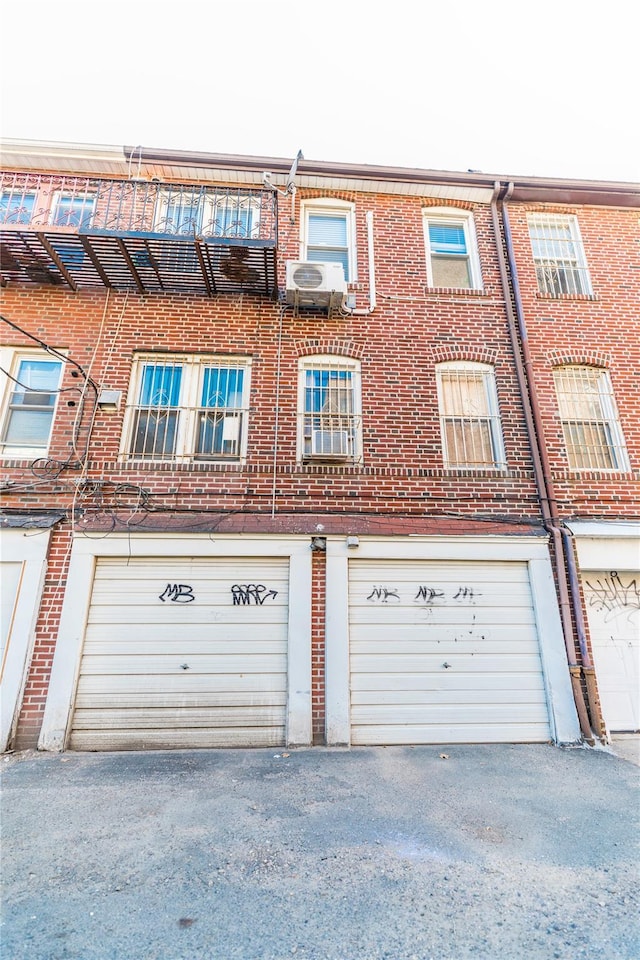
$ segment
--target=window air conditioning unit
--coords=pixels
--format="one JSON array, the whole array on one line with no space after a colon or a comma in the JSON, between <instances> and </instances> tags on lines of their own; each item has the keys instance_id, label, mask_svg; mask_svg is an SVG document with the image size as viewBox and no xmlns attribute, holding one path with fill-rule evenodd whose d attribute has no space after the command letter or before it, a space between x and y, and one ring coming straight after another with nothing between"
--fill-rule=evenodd
<instances>
[{"instance_id":1,"label":"window air conditioning unit","mask_svg":"<svg viewBox=\"0 0 640 960\"><path fill-rule=\"evenodd\" d=\"M286 302L299 307L318 307L334 309L341 307L347 292L347 287L342 263L332 262L319 262L287 261L286 266Z\"/></svg>"},{"instance_id":2,"label":"window air conditioning unit","mask_svg":"<svg viewBox=\"0 0 640 960\"><path fill-rule=\"evenodd\" d=\"M327 459L346 459L349 455L349 432L340 430L312 430L312 436L311 453L313 457L317 457Z\"/></svg>"}]
</instances>

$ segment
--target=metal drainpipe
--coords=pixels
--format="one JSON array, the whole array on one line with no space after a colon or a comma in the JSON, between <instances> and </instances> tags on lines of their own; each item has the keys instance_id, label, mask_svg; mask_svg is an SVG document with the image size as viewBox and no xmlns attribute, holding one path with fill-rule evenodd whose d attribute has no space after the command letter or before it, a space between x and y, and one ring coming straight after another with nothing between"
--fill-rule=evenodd
<instances>
[{"instance_id":1,"label":"metal drainpipe","mask_svg":"<svg viewBox=\"0 0 640 960\"><path fill-rule=\"evenodd\" d=\"M566 566L569 580L570 601L574 616L582 661L582 674L585 679L592 727L600 737L605 730L596 684L594 667L588 650L578 577L573 544L566 529L558 525L560 522L557 516L557 500L554 487L552 470L549 463L544 435L544 428L532 370L532 362L522 304L508 212L508 201L514 187L511 182L502 202L503 221L505 230L505 239L513 283L514 297L522 347L537 437L539 441L545 484L548 496L548 502L553 511L551 522L560 535L562 551L557 554Z\"/></svg>"},{"instance_id":2,"label":"metal drainpipe","mask_svg":"<svg viewBox=\"0 0 640 960\"><path fill-rule=\"evenodd\" d=\"M506 213L503 199L503 217L505 242L511 271L511 284L502 246L502 235L497 207L502 185L496 180L490 206L504 296L508 330L514 359L534 469L534 475L545 528L551 535L554 545L554 556L559 592L561 621L574 698L583 738L593 741L593 735L581 682L581 669L576 660L571 615L571 607L564 563L564 554L561 532L555 523L555 504L547 481L548 463L545 470L545 457L540 440L543 435L536 417L540 419L531 375L527 375L523 361L523 356L530 361L526 344L526 329L523 337L521 324L522 355L511 296L512 290L519 321L522 313L519 289ZM509 184L506 196L513 190L513 184Z\"/></svg>"}]
</instances>

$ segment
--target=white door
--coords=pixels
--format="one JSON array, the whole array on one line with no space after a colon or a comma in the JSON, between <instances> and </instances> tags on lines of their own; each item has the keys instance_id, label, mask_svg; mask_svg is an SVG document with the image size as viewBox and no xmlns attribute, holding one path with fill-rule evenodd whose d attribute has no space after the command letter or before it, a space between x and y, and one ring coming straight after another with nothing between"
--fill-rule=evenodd
<instances>
[{"instance_id":1,"label":"white door","mask_svg":"<svg viewBox=\"0 0 640 960\"><path fill-rule=\"evenodd\" d=\"M636 731L640 729L640 572L588 571L582 574L585 599L598 687L605 722L609 731Z\"/></svg>"},{"instance_id":2,"label":"white door","mask_svg":"<svg viewBox=\"0 0 640 960\"><path fill-rule=\"evenodd\" d=\"M288 609L288 559L215 558L98 559L83 649L69 746L74 749L91 750L241 746L273 746L285 743Z\"/></svg>"},{"instance_id":3,"label":"white door","mask_svg":"<svg viewBox=\"0 0 640 960\"><path fill-rule=\"evenodd\" d=\"M361 745L474 742L525 742L550 740L551 732L527 564L523 562L393 561L353 560L349 563L350 668L352 743Z\"/></svg>"}]
</instances>

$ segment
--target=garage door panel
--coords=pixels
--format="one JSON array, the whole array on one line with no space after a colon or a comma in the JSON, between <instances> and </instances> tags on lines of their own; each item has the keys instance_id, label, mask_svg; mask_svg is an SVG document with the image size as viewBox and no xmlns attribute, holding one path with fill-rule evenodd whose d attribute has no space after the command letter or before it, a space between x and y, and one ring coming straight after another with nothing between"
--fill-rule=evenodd
<instances>
[{"instance_id":1,"label":"garage door panel","mask_svg":"<svg viewBox=\"0 0 640 960\"><path fill-rule=\"evenodd\" d=\"M378 692L400 690L408 691L454 690L466 693L464 698L469 698L478 687L478 673L464 673L456 672L455 677L451 677L448 670L439 674L403 673L399 672L386 675L351 673L351 690L355 696L361 691ZM483 688L496 691L513 692L519 697L532 691L541 692L539 677L536 673L526 674L514 674L506 672L502 674L495 673L485 677Z\"/></svg>"},{"instance_id":2,"label":"garage door panel","mask_svg":"<svg viewBox=\"0 0 640 960\"><path fill-rule=\"evenodd\" d=\"M166 730L126 731L108 730L72 731L69 744L70 749L98 751L140 751L152 749L184 749L186 742L191 748L198 749L257 747L280 747L284 740L284 726L277 727L227 728L217 730L212 728L199 728Z\"/></svg>"},{"instance_id":3,"label":"garage door panel","mask_svg":"<svg viewBox=\"0 0 640 960\"><path fill-rule=\"evenodd\" d=\"M383 726L367 725L354 727L352 734L352 744L356 746L363 745L444 744L469 743L520 743L541 742L540 725L535 723L514 725L510 723L503 724L485 723L480 731L475 723L470 724L458 723L443 723L442 725L434 724L426 726L413 725Z\"/></svg>"},{"instance_id":4,"label":"garage door panel","mask_svg":"<svg viewBox=\"0 0 640 960\"><path fill-rule=\"evenodd\" d=\"M457 655L469 654L478 655L494 654L501 657L513 651L513 629L506 630L502 639L496 640L493 635L475 637L463 636L473 631L437 631L437 640L428 635L425 639L399 640L394 632L393 649L394 655L418 654L427 652L437 655L439 650L452 644ZM354 656L369 653L386 652L389 648L389 639L373 637L365 641L354 641L351 648ZM529 654L538 660L538 645L535 635L523 640L519 638L518 649L520 654Z\"/></svg>"},{"instance_id":5,"label":"garage door panel","mask_svg":"<svg viewBox=\"0 0 640 960\"><path fill-rule=\"evenodd\" d=\"M476 686L469 690L459 686L454 688L440 689L431 686L427 689L402 691L401 702L406 705L421 704L427 705L440 704L450 704L459 706L461 693L464 693L466 704L513 704L513 695L511 690L500 690L490 685L480 689ZM352 691L352 708L369 705L393 705L398 703L398 690L370 691ZM545 695L537 689L532 690L520 690L518 700L520 705L524 703L546 705Z\"/></svg>"},{"instance_id":6,"label":"garage door panel","mask_svg":"<svg viewBox=\"0 0 640 960\"><path fill-rule=\"evenodd\" d=\"M70 743L74 749L140 749L170 747L278 745L284 743L288 655L288 559L163 558L103 559L98 560L77 688Z\"/></svg>"},{"instance_id":7,"label":"garage door panel","mask_svg":"<svg viewBox=\"0 0 640 960\"><path fill-rule=\"evenodd\" d=\"M81 710L93 709L97 710L117 707L121 710L127 709L184 708L185 702L184 692L177 691L173 694L164 690L156 693L147 692L135 694L128 692L107 695L99 693L79 692L76 698L76 714ZM219 707L221 703L228 707L266 707L277 708L284 707L286 700L286 689L269 693L244 691L207 692L200 694L189 690L188 704L190 709L206 709Z\"/></svg>"},{"instance_id":8,"label":"garage door panel","mask_svg":"<svg viewBox=\"0 0 640 960\"><path fill-rule=\"evenodd\" d=\"M381 725L398 724L410 726L414 725L455 724L460 721L460 704L433 703L427 704L415 704L397 703L395 704L381 704L376 706L362 705L353 708L353 721L359 725ZM518 704L517 709L513 703L477 703L474 712L474 721L484 725L490 723L539 723L541 719L541 709L539 704ZM546 708L543 706L543 721Z\"/></svg>"},{"instance_id":9,"label":"garage door panel","mask_svg":"<svg viewBox=\"0 0 640 960\"><path fill-rule=\"evenodd\" d=\"M522 562L490 563L352 560L349 566L349 616L352 743L522 742L549 740L550 736L549 715L527 564Z\"/></svg>"},{"instance_id":10,"label":"garage door panel","mask_svg":"<svg viewBox=\"0 0 640 960\"><path fill-rule=\"evenodd\" d=\"M237 727L273 727L278 725L281 718L281 711L275 709L243 707L226 708L218 707L202 708L184 707L172 709L146 707L123 709L116 715L113 710L103 709L77 710L74 725L75 730L91 730L122 729L123 725L129 730L140 729L166 730L209 727L214 728Z\"/></svg>"},{"instance_id":11,"label":"garage door panel","mask_svg":"<svg viewBox=\"0 0 640 960\"><path fill-rule=\"evenodd\" d=\"M418 673L446 672L450 677L461 671L468 672L480 677L485 673L531 673L539 676L540 668L539 658L525 655L521 656L513 653L507 656L492 655L460 656L448 651L446 662L450 664L450 668L443 668L443 654L426 654L418 656L407 655L401 658L395 655L375 655L353 657L352 670L361 673L393 674L396 670L405 674L406 670Z\"/></svg>"},{"instance_id":12,"label":"garage door panel","mask_svg":"<svg viewBox=\"0 0 640 960\"><path fill-rule=\"evenodd\" d=\"M104 605L92 608L88 625L127 626L137 624L162 628L168 625L175 631L178 627L195 625L208 626L229 624L233 625L238 622L237 607L230 610L209 605L205 606L186 604L147 606L142 604L138 606ZM287 608L264 605L264 607L252 606L243 607L242 623L247 625L282 624L287 623Z\"/></svg>"},{"instance_id":13,"label":"garage door panel","mask_svg":"<svg viewBox=\"0 0 640 960\"><path fill-rule=\"evenodd\" d=\"M255 696L262 693L267 698L271 693L286 690L286 677L283 673L265 674L253 674L249 673L237 674L230 673L225 675L218 675L213 690L211 676L190 675L188 691L190 696L199 697L209 695L215 698L222 696L226 699L235 695ZM178 695L184 696L184 684L173 693L168 688L166 675L150 675L146 677L143 689L138 675L111 675L109 690L105 691L104 681L99 675L93 676L84 674L79 678L77 697L87 696L97 700L101 697L130 697L161 696L166 690L167 696Z\"/></svg>"},{"instance_id":14,"label":"garage door panel","mask_svg":"<svg viewBox=\"0 0 640 960\"><path fill-rule=\"evenodd\" d=\"M143 676L165 674L176 678L175 682L188 684L191 673L205 674L213 677L218 674L238 673L238 656L234 654L215 656L189 656L188 670L184 670L179 662L180 656L133 656L115 657L89 656L83 664L83 675L97 674L103 676L122 674ZM286 657L282 655L253 655L246 671L258 674L281 673L286 669Z\"/></svg>"},{"instance_id":15,"label":"garage door panel","mask_svg":"<svg viewBox=\"0 0 640 960\"><path fill-rule=\"evenodd\" d=\"M111 640L107 637L97 639L89 634L84 647L85 656L140 656L153 657L167 655L178 655L181 647L193 657L200 655L222 655L231 653L240 645L243 655L279 655L283 653L281 640L277 638L246 640L247 628L238 627L232 636L227 630L204 631L201 639L191 639L188 634L172 639L160 639L140 638L138 633L138 638ZM117 636L121 638L121 631L117 631Z\"/></svg>"},{"instance_id":16,"label":"garage door panel","mask_svg":"<svg viewBox=\"0 0 640 960\"><path fill-rule=\"evenodd\" d=\"M424 582L426 577L431 583L439 580L446 583L459 582L484 583L490 588L495 588L496 584L528 584L526 566L509 562L492 561L486 564L478 563L471 566L468 562L461 560L448 561L410 560L392 561L364 561L362 566L353 568L350 572L350 582L357 586L358 582L371 582L373 572L375 577L380 573L403 582L411 581Z\"/></svg>"},{"instance_id":17,"label":"garage door panel","mask_svg":"<svg viewBox=\"0 0 640 960\"><path fill-rule=\"evenodd\" d=\"M413 626L420 623L427 627L431 625L458 627L459 629L484 626L509 626L514 628L533 627L535 623L533 609L518 607L490 608L468 607L462 612L457 608L452 608L433 606L425 607L397 606L389 604L370 604L366 606L351 605L350 614L351 623L382 627L386 624L392 624L395 632L396 627Z\"/></svg>"}]
</instances>

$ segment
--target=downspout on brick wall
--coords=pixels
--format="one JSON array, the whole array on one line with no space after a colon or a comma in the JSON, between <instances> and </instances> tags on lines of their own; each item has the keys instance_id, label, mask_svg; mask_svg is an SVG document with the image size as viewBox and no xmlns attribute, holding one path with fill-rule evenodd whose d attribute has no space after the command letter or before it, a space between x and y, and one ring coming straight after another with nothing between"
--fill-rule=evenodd
<instances>
[{"instance_id":1,"label":"downspout on brick wall","mask_svg":"<svg viewBox=\"0 0 640 960\"><path fill-rule=\"evenodd\" d=\"M556 501L548 461L544 449L541 416L531 369L531 359L528 345L511 236L505 203L514 188L512 183L507 186L501 200L503 233L498 212L498 204L503 188L501 182L496 180L490 206L505 304L507 323L518 383L522 400L526 426L532 457L535 481L545 528L552 537L554 547L553 556L559 593L561 622L573 693L582 735L588 742L595 742L592 727L599 719L598 701L590 698L591 718L584 697L581 666L577 663L572 620L572 606L567 580L565 551L557 516ZM507 252L508 266L502 244L503 234Z\"/></svg>"}]
</instances>

